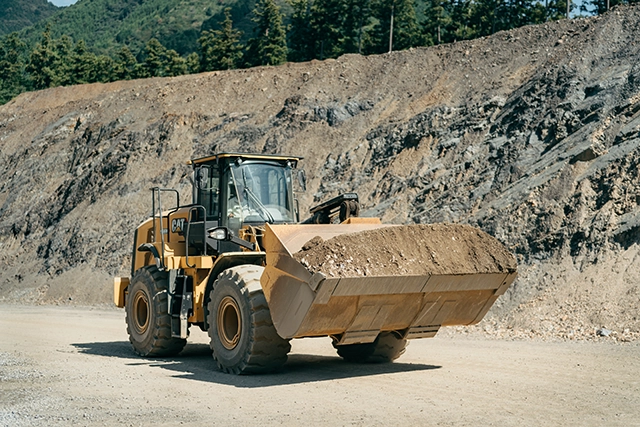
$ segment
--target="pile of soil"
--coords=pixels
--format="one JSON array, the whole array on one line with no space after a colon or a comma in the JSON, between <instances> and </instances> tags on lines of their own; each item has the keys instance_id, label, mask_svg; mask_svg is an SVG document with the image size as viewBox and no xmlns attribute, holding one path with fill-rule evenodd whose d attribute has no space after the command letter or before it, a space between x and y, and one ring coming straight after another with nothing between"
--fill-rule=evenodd
<instances>
[{"instance_id":1,"label":"pile of soil","mask_svg":"<svg viewBox=\"0 0 640 427\"><path fill-rule=\"evenodd\" d=\"M451 224L424 224L389 227L341 235L332 238L325 241L318 235L308 242L293 257L313 272L318 272L333 277L408 275L493 273L497 272L516 271L516 261L512 254L496 239L478 229L467 225Z\"/></svg>"}]
</instances>

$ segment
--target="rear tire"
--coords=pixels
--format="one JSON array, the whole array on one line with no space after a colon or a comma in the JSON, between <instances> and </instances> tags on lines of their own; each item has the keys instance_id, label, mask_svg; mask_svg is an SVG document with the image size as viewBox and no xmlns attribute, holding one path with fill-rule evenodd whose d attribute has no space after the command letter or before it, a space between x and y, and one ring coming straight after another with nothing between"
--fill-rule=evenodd
<instances>
[{"instance_id":1,"label":"rear tire","mask_svg":"<svg viewBox=\"0 0 640 427\"><path fill-rule=\"evenodd\" d=\"M262 266L244 265L224 270L214 283L208 307L208 330L213 357L221 371L234 374L265 373L279 369L287 360L287 355L291 348L288 340L282 338L277 334L271 318L269 308L260 284L260 277L264 269Z\"/></svg>"},{"instance_id":2,"label":"rear tire","mask_svg":"<svg viewBox=\"0 0 640 427\"><path fill-rule=\"evenodd\" d=\"M337 351L338 355L349 362L356 363L388 363L393 361L400 357L405 351L408 341L397 337L393 332L381 332L373 343L339 345L333 344Z\"/></svg>"},{"instance_id":3,"label":"rear tire","mask_svg":"<svg viewBox=\"0 0 640 427\"><path fill-rule=\"evenodd\" d=\"M168 278L166 273L161 271L156 266L146 266L136 271L129 286L125 309L126 315L127 332L134 351L141 356L147 357L176 356L186 345L186 339L172 338L171 333L171 317L168 311Z\"/></svg>"}]
</instances>

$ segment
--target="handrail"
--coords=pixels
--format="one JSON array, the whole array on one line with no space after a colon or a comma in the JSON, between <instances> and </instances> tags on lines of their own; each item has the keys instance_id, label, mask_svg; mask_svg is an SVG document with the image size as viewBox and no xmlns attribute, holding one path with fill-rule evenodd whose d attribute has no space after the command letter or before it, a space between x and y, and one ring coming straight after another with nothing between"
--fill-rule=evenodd
<instances>
[{"instance_id":1,"label":"handrail","mask_svg":"<svg viewBox=\"0 0 640 427\"><path fill-rule=\"evenodd\" d=\"M176 195L176 203L178 208L180 205L180 196L178 191L174 189L156 187L152 187L152 215L153 223L154 243L157 242L157 238L156 217L156 207L155 203L156 199L156 194L157 192L158 208L158 214L157 218L159 219L161 251L161 270L165 270L164 261L164 247L165 243L162 222L162 213L161 192L174 192Z\"/></svg>"}]
</instances>

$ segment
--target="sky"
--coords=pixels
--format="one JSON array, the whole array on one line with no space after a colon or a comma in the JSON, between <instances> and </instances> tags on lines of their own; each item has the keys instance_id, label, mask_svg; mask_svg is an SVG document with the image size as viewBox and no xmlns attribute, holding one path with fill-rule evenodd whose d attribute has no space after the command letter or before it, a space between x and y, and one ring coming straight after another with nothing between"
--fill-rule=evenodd
<instances>
[{"instance_id":1,"label":"sky","mask_svg":"<svg viewBox=\"0 0 640 427\"><path fill-rule=\"evenodd\" d=\"M49 0L50 3L52 3L57 6L67 6L73 4L77 2L77 0Z\"/></svg>"}]
</instances>

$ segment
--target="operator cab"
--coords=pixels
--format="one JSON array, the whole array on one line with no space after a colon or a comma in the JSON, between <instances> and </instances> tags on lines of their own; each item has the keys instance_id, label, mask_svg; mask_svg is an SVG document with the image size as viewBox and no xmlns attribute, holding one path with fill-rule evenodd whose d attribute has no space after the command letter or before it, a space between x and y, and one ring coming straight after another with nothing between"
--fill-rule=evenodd
<instances>
[{"instance_id":1,"label":"operator cab","mask_svg":"<svg viewBox=\"0 0 640 427\"><path fill-rule=\"evenodd\" d=\"M261 226L266 223L275 224L298 223L299 215L293 192L293 171L301 157L289 157L273 155L230 154L226 153L190 161L194 168L193 207L190 221L191 227L200 228L203 232L189 233L196 240L200 240L196 236L204 236L204 231L216 227L226 227L237 237L244 225ZM219 253L239 250L238 245L227 241L212 242L207 238L207 244ZM190 246L201 247L204 242L194 241L190 238Z\"/></svg>"}]
</instances>

